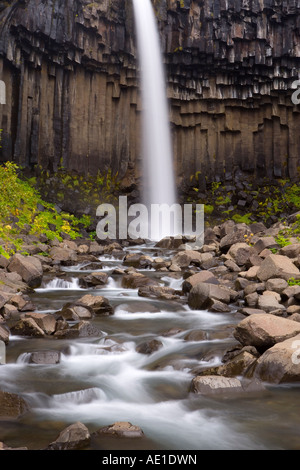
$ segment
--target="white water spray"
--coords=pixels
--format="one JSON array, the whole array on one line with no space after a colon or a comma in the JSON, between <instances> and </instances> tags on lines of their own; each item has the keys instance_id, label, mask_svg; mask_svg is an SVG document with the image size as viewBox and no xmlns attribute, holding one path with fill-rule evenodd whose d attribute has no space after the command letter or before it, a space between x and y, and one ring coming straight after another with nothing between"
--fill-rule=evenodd
<instances>
[{"instance_id":1,"label":"white water spray","mask_svg":"<svg viewBox=\"0 0 300 470\"><path fill-rule=\"evenodd\" d=\"M135 20L137 33L139 58L141 73L141 80L143 111L143 147L144 203L149 209L152 204L166 204L170 206L176 202L176 197L172 149L165 84L165 78L159 38L154 11L150 0L133 0ZM162 233L158 226L154 230L151 225L151 238L156 239L171 235L171 233Z\"/></svg>"}]
</instances>

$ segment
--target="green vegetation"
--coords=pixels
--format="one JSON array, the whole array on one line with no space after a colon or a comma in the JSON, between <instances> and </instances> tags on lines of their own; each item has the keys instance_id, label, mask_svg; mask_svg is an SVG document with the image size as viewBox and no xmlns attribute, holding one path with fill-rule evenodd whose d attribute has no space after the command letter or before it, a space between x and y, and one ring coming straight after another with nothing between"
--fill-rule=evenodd
<instances>
[{"instance_id":1,"label":"green vegetation","mask_svg":"<svg viewBox=\"0 0 300 470\"><path fill-rule=\"evenodd\" d=\"M0 254L8 257L17 251L21 250L23 242L22 235L25 232L31 235L39 235L44 234L48 240L52 240L56 238L62 242L62 233L67 234L71 239L75 239L80 236L80 228L87 227L90 223L90 217L84 216L77 218L73 215L65 212L59 212L53 204L44 201L33 185L35 179L27 180L23 179L19 167L12 162L8 162L0 167L0 245Z\"/></svg>"},{"instance_id":2,"label":"green vegetation","mask_svg":"<svg viewBox=\"0 0 300 470\"><path fill-rule=\"evenodd\" d=\"M300 279L296 279L292 277L293 278L291 278L287 281L289 286L300 286Z\"/></svg>"}]
</instances>

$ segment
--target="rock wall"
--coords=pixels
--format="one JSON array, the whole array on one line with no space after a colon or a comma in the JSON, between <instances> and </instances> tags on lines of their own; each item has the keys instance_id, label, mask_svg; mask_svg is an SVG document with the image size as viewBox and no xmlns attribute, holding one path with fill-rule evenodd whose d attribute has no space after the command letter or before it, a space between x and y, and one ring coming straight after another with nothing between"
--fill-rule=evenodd
<instances>
[{"instance_id":1,"label":"rock wall","mask_svg":"<svg viewBox=\"0 0 300 470\"><path fill-rule=\"evenodd\" d=\"M179 181L190 179L191 175L197 174L200 185L216 177L230 179L237 168L257 176L297 178L300 165L300 142L298 135L300 124L300 107L292 104L292 83L299 78L300 52L300 0L153 0L159 26L167 73L167 84L174 149L174 160ZM6 105L0 105L0 126L3 130L1 160L12 159L24 166L39 165L43 168L53 170L63 166L69 170L93 174L110 169L122 177L131 175L138 177L141 157L140 132L141 109L135 33L131 0L98 0L92 3L87 0L13 0L0 3L0 78L6 83Z\"/></svg>"}]
</instances>

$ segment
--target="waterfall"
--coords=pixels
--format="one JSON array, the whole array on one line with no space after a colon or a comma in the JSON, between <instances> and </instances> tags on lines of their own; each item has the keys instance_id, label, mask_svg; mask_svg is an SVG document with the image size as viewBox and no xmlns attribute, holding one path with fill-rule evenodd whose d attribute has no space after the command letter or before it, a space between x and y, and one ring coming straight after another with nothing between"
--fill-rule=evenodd
<instances>
[{"instance_id":1,"label":"waterfall","mask_svg":"<svg viewBox=\"0 0 300 470\"><path fill-rule=\"evenodd\" d=\"M135 21L137 34L139 61L141 73L141 82L143 117L143 171L144 203L149 210L152 204L167 204L169 207L176 202L176 196L171 139L165 83L164 69L160 47L160 41L154 11L150 0L133 0ZM171 233L163 233L161 225L154 227L151 219L151 234L149 238L156 239L171 235Z\"/></svg>"}]
</instances>

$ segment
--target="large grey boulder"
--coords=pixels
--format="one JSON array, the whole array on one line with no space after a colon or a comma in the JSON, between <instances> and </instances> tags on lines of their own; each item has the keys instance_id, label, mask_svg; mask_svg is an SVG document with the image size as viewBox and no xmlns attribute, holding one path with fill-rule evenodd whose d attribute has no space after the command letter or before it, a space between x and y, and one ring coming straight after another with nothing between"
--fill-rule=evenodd
<instances>
[{"instance_id":1,"label":"large grey boulder","mask_svg":"<svg viewBox=\"0 0 300 470\"><path fill-rule=\"evenodd\" d=\"M12 257L10 262L7 268L9 272L15 272L19 274L24 282L33 288L39 287L41 285L43 274L43 270L41 262L36 258L32 256L24 256L17 253Z\"/></svg>"},{"instance_id":2,"label":"large grey boulder","mask_svg":"<svg viewBox=\"0 0 300 470\"><path fill-rule=\"evenodd\" d=\"M202 282L194 286L189 293L188 300L188 305L193 309L206 309L212 306L215 300L228 304L230 303L231 299L229 291L217 285Z\"/></svg>"},{"instance_id":3,"label":"large grey boulder","mask_svg":"<svg viewBox=\"0 0 300 470\"><path fill-rule=\"evenodd\" d=\"M236 327L233 333L234 336L242 345L247 346L249 345L254 346L260 351L264 351L279 342L283 341L300 333L300 323L267 313L265 314L254 314L247 317L240 322Z\"/></svg>"},{"instance_id":4,"label":"large grey boulder","mask_svg":"<svg viewBox=\"0 0 300 470\"><path fill-rule=\"evenodd\" d=\"M91 437L88 428L84 424L80 422L75 422L77 423L72 424L61 431L58 437L48 446L47 450L66 450L81 449L88 446L90 442Z\"/></svg>"},{"instance_id":5,"label":"large grey boulder","mask_svg":"<svg viewBox=\"0 0 300 470\"><path fill-rule=\"evenodd\" d=\"M266 351L258 360L254 372L254 376L264 381L271 383L283 383L300 382L300 334L279 343L278 343Z\"/></svg>"},{"instance_id":6,"label":"large grey boulder","mask_svg":"<svg viewBox=\"0 0 300 470\"><path fill-rule=\"evenodd\" d=\"M285 256L272 254L264 259L257 272L257 278L261 281L266 281L272 278L279 278L287 280L293 277L300 278L300 271L291 260L291 259Z\"/></svg>"}]
</instances>

